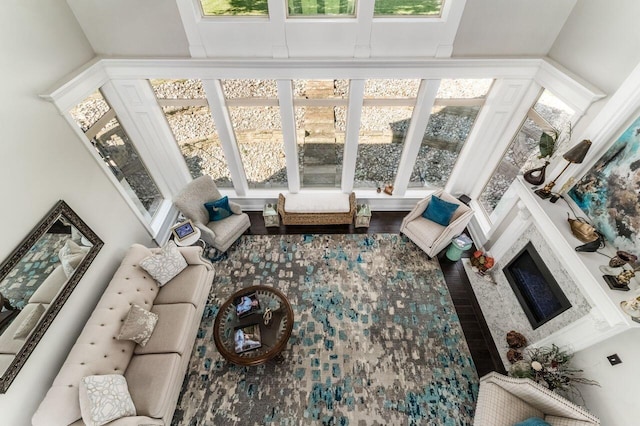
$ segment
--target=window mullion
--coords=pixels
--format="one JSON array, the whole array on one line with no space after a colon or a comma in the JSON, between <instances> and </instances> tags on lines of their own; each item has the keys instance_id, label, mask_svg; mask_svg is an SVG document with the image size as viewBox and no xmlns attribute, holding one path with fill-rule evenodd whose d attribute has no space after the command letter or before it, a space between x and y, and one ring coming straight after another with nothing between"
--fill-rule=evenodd
<instances>
[{"instance_id":1,"label":"window mullion","mask_svg":"<svg viewBox=\"0 0 640 426\"><path fill-rule=\"evenodd\" d=\"M225 155L236 194L240 196L246 195L248 190L248 184L241 157L233 129L228 110L226 106L224 92L220 80L202 80L202 84L205 90L211 113L215 123L222 148Z\"/></svg>"},{"instance_id":2,"label":"window mullion","mask_svg":"<svg viewBox=\"0 0 640 426\"><path fill-rule=\"evenodd\" d=\"M296 193L300 191L300 178L298 156L295 118L295 114L293 104L293 90L291 80L277 80L278 96L280 108L281 124L282 129L287 173L288 188L289 192Z\"/></svg>"},{"instance_id":3,"label":"window mullion","mask_svg":"<svg viewBox=\"0 0 640 426\"><path fill-rule=\"evenodd\" d=\"M349 193L353 191L358 150L360 124L362 113L362 109L364 94L365 80L350 80L349 93L345 141L341 185L343 193Z\"/></svg>"},{"instance_id":4,"label":"window mullion","mask_svg":"<svg viewBox=\"0 0 640 426\"><path fill-rule=\"evenodd\" d=\"M440 84L440 80L423 80L421 83L411 121L405 141L405 146L402 152L394 186L394 192L399 196L404 196L411 176L430 117Z\"/></svg>"}]
</instances>

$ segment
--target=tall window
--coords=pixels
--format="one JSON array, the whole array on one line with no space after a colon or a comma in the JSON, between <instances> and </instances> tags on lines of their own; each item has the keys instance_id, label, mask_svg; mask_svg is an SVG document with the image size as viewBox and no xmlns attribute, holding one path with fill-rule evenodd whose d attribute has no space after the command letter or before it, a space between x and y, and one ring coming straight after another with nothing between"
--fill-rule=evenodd
<instances>
[{"instance_id":1,"label":"tall window","mask_svg":"<svg viewBox=\"0 0 640 426\"><path fill-rule=\"evenodd\" d=\"M441 188L445 186L460 152L466 141L492 83L491 79L443 79L440 84L418 155L409 183L409 187L430 186Z\"/></svg>"},{"instance_id":2,"label":"tall window","mask_svg":"<svg viewBox=\"0 0 640 426\"><path fill-rule=\"evenodd\" d=\"M200 0L202 11L204 16L268 16L268 9L267 0Z\"/></svg>"},{"instance_id":3,"label":"tall window","mask_svg":"<svg viewBox=\"0 0 640 426\"><path fill-rule=\"evenodd\" d=\"M346 126L346 108L348 100L348 80L294 80L294 102L298 149L300 179L303 187L341 187L341 182Z\"/></svg>"},{"instance_id":4,"label":"tall window","mask_svg":"<svg viewBox=\"0 0 640 426\"><path fill-rule=\"evenodd\" d=\"M207 102L205 93L200 80L159 80L155 79L150 81L155 94L168 122L192 177L196 178L203 175L210 175L219 187L232 187L232 182L229 170L209 107Z\"/></svg>"},{"instance_id":5,"label":"tall window","mask_svg":"<svg viewBox=\"0 0 640 426\"><path fill-rule=\"evenodd\" d=\"M287 181L286 164L279 106L277 96L277 86L275 80L248 80L223 80L222 84L225 96L225 100L229 113L248 183L250 188L280 188L287 187Z\"/></svg>"},{"instance_id":6,"label":"tall window","mask_svg":"<svg viewBox=\"0 0 640 426\"><path fill-rule=\"evenodd\" d=\"M375 0L374 13L375 16L417 16L440 17L444 0Z\"/></svg>"},{"instance_id":7,"label":"tall window","mask_svg":"<svg viewBox=\"0 0 640 426\"><path fill-rule=\"evenodd\" d=\"M325 16L339 17L340 16L355 16L355 8L356 0L287 0L288 10L288 15L291 17L302 17Z\"/></svg>"},{"instance_id":8,"label":"tall window","mask_svg":"<svg viewBox=\"0 0 640 426\"><path fill-rule=\"evenodd\" d=\"M498 166L482 192L479 201L487 213L492 213L509 187L518 175L525 171L542 165L545 159L541 158L540 141L544 132L556 140L556 147L564 141L568 141L570 136L571 120L575 112L548 90L544 90L535 105L530 109L522 126L512 141Z\"/></svg>"},{"instance_id":9,"label":"tall window","mask_svg":"<svg viewBox=\"0 0 640 426\"><path fill-rule=\"evenodd\" d=\"M405 80L387 79L370 79L365 82L364 97L360 127L354 186L358 188L375 188L394 181L415 104L420 83L418 79Z\"/></svg>"},{"instance_id":10,"label":"tall window","mask_svg":"<svg viewBox=\"0 0 640 426\"><path fill-rule=\"evenodd\" d=\"M115 113L103 97L100 91L96 92L71 110L70 114L85 134L94 148L116 178L126 193L144 217L150 222L163 200L162 196L156 184L146 168L139 154L119 122Z\"/></svg>"}]
</instances>

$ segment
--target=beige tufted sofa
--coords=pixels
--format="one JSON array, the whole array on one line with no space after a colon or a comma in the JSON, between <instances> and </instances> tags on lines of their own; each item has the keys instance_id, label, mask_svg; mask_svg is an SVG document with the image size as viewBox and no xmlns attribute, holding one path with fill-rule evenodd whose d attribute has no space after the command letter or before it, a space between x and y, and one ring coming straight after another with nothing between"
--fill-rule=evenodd
<instances>
[{"instance_id":1,"label":"beige tufted sofa","mask_svg":"<svg viewBox=\"0 0 640 426\"><path fill-rule=\"evenodd\" d=\"M179 247L188 264L187 268L160 289L156 283L138 264L142 259L157 251L135 243L129 250L90 317L49 390L32 419L33 426L83 425L80 411L78 386L82 377L97 374L124 374L138 415L119 419L108 424L113 426L136 425L170 425L214 275L212 264L200 257L200 247ZM143 348L131 341L116 340L122 323L132 304L136 304L159 315L158 322L148 343Z\"/></svg>"}]
</instances>

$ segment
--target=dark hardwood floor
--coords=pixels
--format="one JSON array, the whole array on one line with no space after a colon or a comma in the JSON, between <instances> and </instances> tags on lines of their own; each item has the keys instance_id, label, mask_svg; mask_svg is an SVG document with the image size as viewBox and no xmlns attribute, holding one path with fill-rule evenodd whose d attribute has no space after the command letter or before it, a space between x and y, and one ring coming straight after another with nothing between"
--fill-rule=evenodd
<instances>
[{"instance_id":1,"label":"dark hardwood floor","mask_svg":"<svg viewBox=\"0 0 640 426\"><path fill-rule=\"evenodd\" d=\"M443 273L478 373L480 377L492 371L505 372L502 363L468 279L461 261L453 262L446 258L443 251L438 257ZM401 222L407 212L373 212L369 228L356 228L352 225L315 226L311 225L301 226L295 226L265 227L261 212L248 212L252 224L249 232L256 235L275 234L318 234L373 233L399 233ZM463 256L470 256L471 250Z\"/></svg>"}]
</instances>

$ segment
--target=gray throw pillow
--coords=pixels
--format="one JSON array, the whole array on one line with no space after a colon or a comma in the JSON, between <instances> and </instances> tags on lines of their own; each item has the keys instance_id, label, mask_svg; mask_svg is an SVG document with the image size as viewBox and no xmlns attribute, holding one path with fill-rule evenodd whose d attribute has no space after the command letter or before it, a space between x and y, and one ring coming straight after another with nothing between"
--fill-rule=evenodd
<instances>
[{"instance_id":1,"label":"gray throw pillow","mask_svg":"<svg viewBox=\"0 0 640 426\"><path fill-rule=\"evenodd\" d=\"M136 410L129 392L127 383L124 376L115 374L109 375L97 375L82 377L80 385L79 394L81 415L85 424L89 426L101 426L117 419L128 416L136 416Z\"/></svg>"},{"instance_id":2,"label":"gray throw pillow","mask_svg":"<svg viewBox=\"0 0 640 426\"><path fill-rule=\"evenodd\" d=\"M160 253L149 256L144 259L140 262L140 266L152 276L157 281L159 286L163 286L187 267L187 263L184 257L178 249L174 241L171 240L161 249Z\"/></svg>"},{"instance_id":3,"label":"gray throw pillow","mask_svg":"<svg viewBox=\"0 0 640 426\"><path fill-rule=\"evenodd\" d=\"M135 342L144 347L149 340L158 321L158 315L146 310L135 304L133 304L130 309L117 337L118 340L130 340Z\"/></svg>"}]
</instances>

